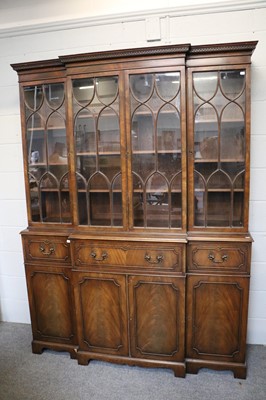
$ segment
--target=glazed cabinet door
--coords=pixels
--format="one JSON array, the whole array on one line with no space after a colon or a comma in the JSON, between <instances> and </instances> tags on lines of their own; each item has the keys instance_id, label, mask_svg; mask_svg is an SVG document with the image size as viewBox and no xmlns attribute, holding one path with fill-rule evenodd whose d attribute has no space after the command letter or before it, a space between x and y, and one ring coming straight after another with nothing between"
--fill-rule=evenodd
<instances>
[{"instance_id":1,"label":"glazed cabinet door","mask_svg":"<svg viewBox=\"0 0 266 400\"><path fill-rule=\"evenodd\" d=\"M79 348L81 351L119 355L128 355L127 322L126 281L124 275L103 274L79 272L75 271L73 277L76 310L78 330Z\"/></svg>"},{"instance_id":2,"label":"glazed cabinet door","mask_svg":"<svg viewBox=\"0 0 266 400\"><path fill-rule=\"evenodd\" d=\"M24 137L23 142L24 152L26 191L28 199L28 213L30 222L37 223L49 223L70 224L72 221L70 205L69 176L68 151L68 144L66 128L66 116L65 85L63 81L51 83L43 83L32 85L26 85L21 87L22 108Z\"/></svg>"},{"instance_id":3,"label":"glazed cabinet door","mask_svg":"<svg viewBox=\"0 0 266 400\"><path fill-rule=\"evenodd\" d=\"M130 319L130 333L131 355L138 358L171 361L184 361L184 322L185 302L184 298L185 294L185 282L183 278L155 276L129 276L129 297Z\"/></svg>"},{"instance_id":4,"label":"glazed cabinet door","mask_svg":"<svg viewBox=\"0 0 266 400\"><path fill-rule=\"evenodd\" d=\"M125 143L123 133L123 108L121 104L121 92L123 92L120 76L116 71L112 73L105 72L101 74L89 75L71 79L72 95L72 106L74 133L76 184L77 206L76 212L78 225L86 225L92 227L122 227L125 223L123 215L123 203L122 186L125 165L121 160L125 160Z\"/></svg>"},{"instance_id":5,"label":"glazed cabinet door","mask_svg":"<svg viewBox=\"0 0 266 400\"><path fill-rule=\"evenodd\" d=\"M71 278L71 272L70 268L64 267L54 267L45 265L37 266L26 265L26 275L33 333L33 352L41 352L43 348L51 348L73 352L77 341L75 331L75 321L73 313L73 302L72 287L70 282Z\"/></svg>"},{"instance_id":6,"label":"glazed cabinet door","mask_svg":"<svg viewBox=\"0 0 266 400\"><path fill-rule=\"evenodd\" d=\"M186 181L185 138L185 115L184 111L185 103L184 70L181 66L170 69L147 69L137 73L133 70L127 73L129 103L126 110L127 118L128 143L130 147L128 168L130 214L129 219L130 228L145 228L184 229L186 213L185 189Z\"/></svg>"},{"instance_id":7,"label":"glazed cabinet door","mask_svg":"<svg viewBox=\"0 0 266 400\"><path fill-rule=\"evenodd\" d=\"M214 67L189 69L188 73L189 127L189 179L190 185L189 192L189 202L190 212L189 229L199 230L204 228L236 231L247 230L248 212L249 171L250 112L249 108L250 96L250 75L249 66L224 66L220 68Z\"/></svg>"},{"instance_id":8,"label":"glazed cabinet door","mask_svg":"<svg viewBox=\"0 0 266 400\"><path fill-rule=\"evenodd\" d=\"M246 333L249 281L249 277L215 276L196 275L188 277L187 298L187 357L193 359L209 360L218 362L243 363L245 359Z\"/></svg>"}]
</instances>

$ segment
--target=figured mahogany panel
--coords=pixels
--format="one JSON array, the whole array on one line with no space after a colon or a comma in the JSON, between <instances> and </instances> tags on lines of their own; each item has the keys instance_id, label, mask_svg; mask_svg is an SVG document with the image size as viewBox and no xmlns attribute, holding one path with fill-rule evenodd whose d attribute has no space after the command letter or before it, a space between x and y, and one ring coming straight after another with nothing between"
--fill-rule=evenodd
<instances>
[{"instance_id":1,"label":"figured mahogany panel","mask_svg":"<svg viewBox=\"0 0 266 400\"><path fill-rule=\"evenodd\" d=\"M23 236L24 255L26 262L43 262L47 263L47 261L64 263L65 264L70 264L71 262L69 245L67 241L67 236L30 236Z\"/></svg>"},{"instance_id":2,"label":"figured mahogany panel","mask_svg":"<svg viewBox=\"0 0 266 400\"><path fill-rule=\"evenodd\" d=\"M73 244L74 262L77 267L82 266L91 267L100 266L116 266L128 268L130 267L134 268L157 269L182 272L184 269L183 256L184 258L184 245L178 244L147 243L103 241L75 240L74 239Z\"/></svg>"},{"instance_id":3,"label":"figured mahogany panel","mask_svg":"<svg viewBox=\"0 0 266 400\"><path fill-rule=\"evenodd\" d=\"M26 266L26 273L32 322L33 333L34 339L58 342L68 342L72 343L74 339L74 322L72 316L73 309L71 287L68 269L64 268L40 267Z\"/></svg>"},{"instance_id":4,"label":"figured mahogany panel","mask_svg":"<svg viewBox=\"0 0 266 400\"><path fill-rule=\"evenodd\" d=\"M235 280L228 276L221 277L191 276L188 279L188 292L192 295L187 297L187 303L188 320L187 327L187 357L200 358L212 360L243 362L245 354L246 327L248 296L248 286L249 282L248 278L237 277Z\"/></svg>"},{"instance_id":5,"label":"figured mahogany panel","mask_svg":"<svg viewBox=\"0 0 266 400\"><path fill-rule=\"evenodd\" d=\"M94 352L100 352L121 355L128 355L126 312L126 299L125 276L114 275L75 273L75 287L74 287L77 312L79 339L79 345L80 349Z\"/></svg>"},{"instance_id":6,"label":"figured mahogany panel","mask_svg":"<svg viewBox=\"0 0 266 400\"><path fill-rule=\"evenodd\" d=\"M203 242L189 244L188 249L188 271L210 271L214 273L216 272L225 271L235 273L248 273L250 268L250 243L241 243Z\"/></svg>"},{"instance_id":7,"label":"figured mahogany panel","mask_svg":"<svg viewBox=\"0 0 266 400\"><path fill-rule=\"evenodd\" d=\"M131 348L131 353L133 357L182 361L184 357L184 291L185 287L183 278L156 277L140 276L129 276L129 283L130 328Z\"/></svg>"}]
</instances>

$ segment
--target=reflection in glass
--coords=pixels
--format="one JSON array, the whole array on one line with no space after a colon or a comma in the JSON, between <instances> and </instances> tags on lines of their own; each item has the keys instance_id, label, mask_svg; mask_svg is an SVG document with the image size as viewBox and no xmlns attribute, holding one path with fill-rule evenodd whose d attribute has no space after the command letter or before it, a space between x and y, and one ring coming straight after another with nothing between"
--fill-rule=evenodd
<instances>
[{"instance_id":1,"label":"reflection in glass","mask_svg":"<svg viewBox=\"0 0 266 400\"><path fill-rule=\"evenodd\" d=\"M181 173L181 138L180 115L180 72L172 72L149 74L138 74L130 76L131 131L132 157L133 203L133 225L138 227L181 228L181 186L175 191L173 183ZM172 197L171 190L176 192Z\"/></svg>"},{"instance_id":2,"label":"reflection in glass","mask_svg":"<svg viewBox=\"0 0 266 400\"><path fill-rule=\"evenodd\" d=\"M31 110L36 111L41 105L43 101L43 93L42 86L38 85L34 86L24 87L24 98L26 106Z\"/></svg>"},{"instance_id":3,"label":"reflection in glass","mask_svg":"<svg viewBox=\"0 0 266 400\"><path fill-rule=\"evenodd\" d=\"M75 123L74 127L76 135L75 137L76 141L76 149L77 153L96 152L96 132L95 121L91 112L87 109L81 109L77 114L75 119Z\"/></svg>"},{"instance_id":4,"label":"reflection in glass","mask_svg":"<svg viewBox=\"0 0 266 400\"><path fill-rule=\"evenodd\" d=\"M167 72L169 73L164 73L156 74L156 78L155 78L157 90L158 95L164 100L169 101L175 98L177 95L180 89L180 72Z\"/></svg>"},{"instance_id":5,"label":"reflection in glass","mask_svg":"<svg viewBox=\"0 0 266 400\"><path fill-rule=\"evenodd\" d=\"M245 71L243 70L231 70L227 71L224 71L220 72L220 75L221 89L223 92L225 97L230 98L228 99L233 100L240 96L240 95L243 91L245 86Z\"/></svg>"},{"instance_id":6,"label":"reflection in glass","mask_svg":"<svg viewBox=\"0 0 266 400\"><path fill-rule=\"evenodd\" d=\"M61 106L64 99L64 84L60 83L52 84L44 85L45 98L47 102L51 108L56 109L60 107Z\"/></svg>"},{"instance_id":7,"label":"reflection in glass","mask_svg":"<svg viewBox=\"0 0 266 400\"><path fill-rule=\"evenodd\" d=\"M193 76L193 85L195 93L198 97L206 101L208 101L213 98L217 90L218 78L218 74L215 70L210 72L202 72L194 73Z\"/></svg>"},{"instance_id":8,"label":"reflection in glass","mask_svg":"<svg viewBox=\"0 0 266 400\"><path fill-rule=\"evenodd\" d=\"M73 94L75 99L79 104L84 105L89 104L93 98L95 87L93 78L85 78L81 79L76 79L72 81L73 89Z\"/></svg>"},{"instance_id":9,"label":"reflection in glass","mask_svg":"<svg viewBox=\"0 0 266 400\"><path fill-rule=\"evenodd\" d=\"M154 150L154 125L153 116L151 111L148 107L143 105L137 108L132 116L132 145L133 151L139 151L150 150L150 151Z\"/></svg>"},{"instance_id":10,"label":"reflection in glass","mask_svg":"<svg viewBox=\"0 0 266 400\"><path fill-rule=\"evenodd\" d=\"M152 74L140 74L136 75L131 75L130 78L130 83L131 93L134 98L140 103L143 103L147 101L151 96L153 91L154 85L154 75Z\"/></svg>"},{"instance_id":11,"label":"reflection in glass","mask_svg":"<svg viewBox=\"0 0 266 400\"><path fill-rule=\"evenodd\" d=\"M119 122L118 115L110 108L105 108L100 114L98 120L97 132L98 134L98 148L99 152L108 152L106 153L118 152L119 154L120 148Z\"/></svg>"},{"instance_id":12,"label":"reflection in glass","mask_svg":"<svg viewBox=\"0 0 266 400\"><path fill-rule=\"evenodd\" d=\"M102 104L108 105L112 104L117 96L118 92L118 78L115 76L105 76L107 77L102 77L96 78L96 87L97 95Z\"/></svg>"}]
</instances>

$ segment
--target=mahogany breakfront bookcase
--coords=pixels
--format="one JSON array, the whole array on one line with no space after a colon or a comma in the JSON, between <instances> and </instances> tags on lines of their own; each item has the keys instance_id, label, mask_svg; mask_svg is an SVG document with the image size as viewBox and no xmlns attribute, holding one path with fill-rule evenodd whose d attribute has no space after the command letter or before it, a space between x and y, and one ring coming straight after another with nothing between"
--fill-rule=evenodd
<instances>
[{"instance_id":1,"label":"mahogany breakfront bookcase","mask_svg":"<svg viewBox=\"0 0 266 400\"><path fill-rule=\"evenodd\" d=\"M176 45L62 56L57 59L11 65L19 76L26 193L29 224L22 234L27 284L33 334L32 351L40 354L45 348L68 352L84 366L92 359L143 366L172 368L176 376L195 373L203 367L221 370L232 370L236 378L246 378L245 354L251 249L252 239L248 231L250 130L250 59L257 42L236 43L198 46Z\"/></svg>"}]
</instances>

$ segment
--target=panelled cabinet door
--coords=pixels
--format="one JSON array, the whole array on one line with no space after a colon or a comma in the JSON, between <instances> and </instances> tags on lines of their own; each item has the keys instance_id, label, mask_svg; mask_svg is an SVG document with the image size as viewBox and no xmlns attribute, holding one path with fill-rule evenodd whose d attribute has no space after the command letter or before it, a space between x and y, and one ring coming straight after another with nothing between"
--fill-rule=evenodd
<instances>
[{"instance_id":1,"label":"panelled cabinet door","mask_svg":"<svg viewBox=\"0 0 266 400\"><path fill-rule=\"evenodd\" d=\"M86 351L120 355L128 355L127 323L126 308L126 285L125 276L117 275L90 273L80 273L76 272L73 274L74 284L74 289L79 341L79 346L81 350Z\"/></svg>"},{"instance_id":2,"label":"panelled cabinet door","mask_svg":"<svg viewBox=\"0 0 266 400\"><path fill-rule=\"evenodd\" d=\"M249 121L250 117L249 104L250 79L249 66L233 68L224 66L211 68L196 68L189 71L189 168L190 196L189 200L190 210L190 229L214 228L236 230L247 229L249 162L248 152L249 148Z\"/></svg>"},{"instance_id":3,"label":"panelled cabinet door","mask_svg":"<svg viewBox=\"0 0 266 400\"><path fill-rule=\"evenodd\" d=\"M211 277L203 276L188 276L188 292L191 295L187 297L187 357L191 358L231 362L244 362L245 358L247 312L248 302L248 294L249 278L242 277L216 276Z\"/></svg>"},{"instance_id":4,"label":"panelled cabinet door","mask_svg":"<svg viewBox=\"0 0 266 400\"><path fill-rule=\"evenodd\" d=\"M76 344L75 331L74 327L75 325L73 314L73 301L72 290L70 282L70 269L62 267L56 267L41 266L39 267L26 265L26 273L32 325L33 333L33 338L37 340L48 341L68 344Z\"/></svg>"},{"instance_id":5,"label":"panelled cabinet door","mask_svg":"<svg viewBox=\"0 0 266 400\"><path fill-rule=\"evenodd\" d=\"M129 281L130 330L131 352L132 357L145 358L150 358L159 360L174 361L184 361L184 301L185 283L183 278L166 277L130 276Z\"/></svg>"}]
</instances>

